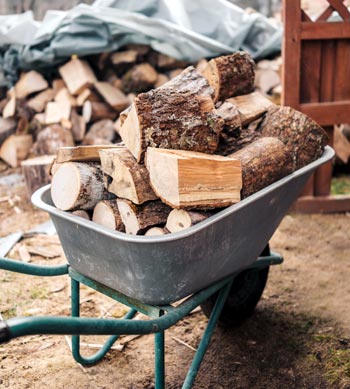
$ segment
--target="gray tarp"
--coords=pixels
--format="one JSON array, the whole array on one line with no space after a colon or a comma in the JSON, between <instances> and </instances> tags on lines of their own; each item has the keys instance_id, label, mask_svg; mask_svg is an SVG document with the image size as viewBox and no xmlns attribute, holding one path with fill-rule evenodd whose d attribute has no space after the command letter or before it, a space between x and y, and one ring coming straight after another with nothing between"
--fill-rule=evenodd
<instances>
[{"instance_id":1,"label":"gray tarp","mask_svg":"<svg viewBox=\"0 0 350 389\"><path fill-rule=\"evenodd\" d=\"M2 63L8 78L13 78L15 69L44 68L62 62L74 53L80 56L115 50L126 44L133 43L149 44L155 50L176 58L191 61L236 51L240 49L250 52L255 59L262 58L280 51L282 32L282 28L273 24L261 14L247 14L240 8L224 0L97 0L91 5L81 4L68 11L48 11L42 22L35 22L30 11L21 15L0 16L0 45L9 45L4 52Z\"/></svg>"}]
</instances>

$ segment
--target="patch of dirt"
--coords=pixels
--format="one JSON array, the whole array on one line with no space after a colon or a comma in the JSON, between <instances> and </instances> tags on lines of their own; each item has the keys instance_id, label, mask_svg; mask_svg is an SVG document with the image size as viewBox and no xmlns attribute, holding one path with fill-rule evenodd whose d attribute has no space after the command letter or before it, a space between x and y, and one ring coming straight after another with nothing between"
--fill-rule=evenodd
<instances>
[{"instance_id":1,"label":"patch of dirt","mask_svg":"<svg viewBox=\"0 0 350 389\"><path fill-rule=\"evenodd\" d=\"M283 254L285 260L282 265L272 267L264 294L254 314L238 328L217 326L193 388L270 388L350 388L350 292L349 274L350 262L350 214L326 215L301 215L289 214L284 219L270 242L272 249ZM122 351L113 350L98 364L88 367L83 367L75 362L70 351L68 338L64 336L42 335L31 335L0 345L0 388L154 388L153 335L145 335L127 342ZM70 291L69 278L65 276L47 278L22 275L0 270L0 313L4 319L19 316L54 315L70 315ZM166 332L166 388L180 388L199 342L208 320L200 310L186 317ZM12 182L8 179L19 171L6 171L0 178L0 238L18 230L25 231L49 219L47 214L33 208L27 200L21 176ZM92 317L121 317L125 312L124 306L82 285L81 296L81 315ZM63 255L50 259L34 254L30 254L31 263L46 264L66 263ZM95 336L81 336L82 342L90 344L101 344L107 337ZM96 350L83 345L82 350L83 355L93 354ZM18 244L10 253L10 257L19 259ZM20 244L29 246L30 242L24 240ZM7 195L12 201L6 200Z\"/></svg>"}]
</instances>

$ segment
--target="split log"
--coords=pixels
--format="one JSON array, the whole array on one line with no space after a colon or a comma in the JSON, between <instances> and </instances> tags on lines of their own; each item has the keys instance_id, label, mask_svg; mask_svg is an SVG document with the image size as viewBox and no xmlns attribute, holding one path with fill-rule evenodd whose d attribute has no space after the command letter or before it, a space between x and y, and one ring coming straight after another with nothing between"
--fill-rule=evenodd
<instances>
[{"instance_id":1,"label":"split log","mask_svg":"<svg viewBox=\"0 0 350 389\"><path fill-rule=\"evenodd\" d=\"M167 150L148 147L147 151L146 160L146 165L149 172L151 185L154 191L162 201L174 208L212 208L228 206L240 200L240 191L242 186L241 167L239 160L219 156L180 150Z\"/></svg>"},{"instance_id":2,"label":"split log","mask_svg":"<svg viewBox=\"0 0 350 389\"><path fill-rule=\"evenodd\" d=\"M56 79L52 81L52 88L54 92L54 96L55 95L59 92L60 89L67 87L66 86L65 82L61 79Z\"/></svg>"},{"instance_id":3,"label":"split log","mask_svg":"<svg viewBox=\"0 0 350 389\"><path fill-rule=\"evenodd\" d=\"M96 162L100 160L99 150L107 148L119 148L124 146L117 144L112 145L103 145L105 146L97 145L86 146L68 147L60 147L57 153L56 163L61 164L61 163L73 161L78 162Z\"/></svg>"},{"instance_id":4,"label":"split log","mask_svg":"<svg viewBox=\"0 0 350 389\"><path fill-rule=\"evenodd\" d=\"M45 123L48 124L55 124L59 123L63 120L69 120L71 111L71 105L68 101L64 101L62 102L51 102L47 103L45 113Z\"/></svg>"},{"instance_id":5,"label":"split log","mask_svg":"<svg viewBox=\"0 0 350 389\"><path fill-rule=\"evenodd\" d=\"M103 183L103 174L99 164L92 162L88 163L74 162L67 162L62 164L53 176L51 186L51 195L54 205L61 210L78 210L76 209L88 210L93 209L98 202L105 199L108 199L108 194L105 190Z\"/></svg>"},{"instance_id":6,"label":"split log","mask_svg":"<svg viewBox=\"0 0 350 389\"><path fill-rule=\"evenodd\" d=\"M72 58L69 62L59 68L59 72L63 79L69 91L73 96L77 95L84 89L93 85L97 80L89 64L84 60L76 58Z\"/></svg>"},{"instance_id":7,"label":"split log","mask_svg":"<svg viewBox=\"0 0 350 389\"><path fill-rule=\"evenodd\" d=\"M184 68L189 65L187 61L181 61L174 58L161 53L158 53L157 58L157 67L163 71L166 71L175 69L180 68Z\"/></svg>"},{"instance_id":8,"label":"split log","mask_svg":"<svg viewBox=\"0 0 350 389\"><path fill-rule=\"evenodd\" d=\"M71 130L73 137L76 142L78 142L82 141L85 135L86 131L86 123L84 119L81 115L79 115L75 109L72 109L70 118L71 126L72 126Z\"/></svg>"},{"instance_id":9,"label":"split log","mask_svg":"<svg viewBox=\"0 0 350 389\"><path fill-rule=\"evenodd\" d=\"M38 113L40 113L44 111L47 103L51 101L54 98L55 94L54 90L50 88L48 88L35 96L29 100L28 99L27 105L33 110Z\"/></svg>"},{"instance_id":10,"label":"split log","mask_svg":"<svg viewBox=\"0 0 350 389\"><path fill-rule=\"evenodd\" d=\"M21 166L25 181L26 185L27 193L29 199L34 192L41 187L45 185L50 183L51 179L50 174L50 168L52 164L54 159L54 155L46 155L28 159L21 162Z\"/></svg>"},{"instance_id":11,"label":"split log","mask_svg":"<svg viewBox=\"0 0 350 389\"><path fill-rule=\"evenodd\" d=\"M116 135L113 121L108 119L105 119L97 121L90 127L84 138L82 143L86 145L87 144L94 144L97 139L102 140L104 140L106 144L107 144L113 141Z\"/></svg>"},{"instance_id":12,"label":"split log","mask_svg":"<svg viewBox=\"0 0 350 389\"><path fill-rule=\"evenodd\" d=\"M333 146L337 157L341 160L343 164L347 164L350 158L350 143L347 137L342 130L342 126L334 126L334 135Z\"/></svg>"},{"instance_id":13,"label":"split log","mask_svg":"<svg viewBox=\"0 0 350 389\"><path fill-rule=\"evenodd\" d=\"M91 220L90 214L85 210L77 210L72 212L72 215L77 216L83 218L87 220Z\"/></svg>"},{"instance_id":14,"label":"split log","mask_svg":"<svg viewBox=\"0 0 350 389\"><path fill-rule=\"evenodd\" d=\"M15 86L15 91L16 97L20 99L24 98L33 93L41 91L49 87L48 83L41 74L33 70L22 74L19 80Z\"/></svg>"},{"instance_id":15,"label":"split log","mask_svg":"<svg viewBox=\"0 0 350 389\"><path fill-rule=\"evenodd\" d=\"M269 108L274 105L270 100L257 91L252 93L227 99L226 101L236 106L241 118L242 127L245 126L265 114Z\"/></svg>"},{"instance_id":16,"label":"split log","mask_svg":"<svg viewBox=\"0 0 350 389\"><path fill-rule=\"evenodd\" d=\"M197 72L201 74L202 76L204 72L207 67L208 63L208 60L204 58L202 59L201 59L197 62L196 67Z\"/></svg>"},{"instance_id":17,"label":"split log","mask_svg":"<svg viewBox=\"0 0 350 389\"><path fill-rule=\"evenodd\" d=\"M275 87L279 85L281 85L281 80L280 76L277 72L272 69L259 69L259 67L256 71L255 83L255 87L259 89L262 92L266 94L270 92Z\"/></svg>"},{"instance_id":18,"label":"split log","mask_svg":"<svg viewBox=\"0 0 350 389\"><path fill-rule=\"evenodd\" d=\"M123 51L119 51L114 53L110 56L110 60L113 66L115 71L118 76L121 76L127 71L137 62L138 58L139 55L137 50L127 50Z\"/></svg>"},{"instance_id":19,"label":"split log","mask_svg":"<svg viewBox=\"0 0 350 389\"><path fill-rule=\"evenodd\" d=\"M141 234L151 227L165 225L168 215L172 209L160 201L151 201L139 206L135 205L131 201L123 199L117 199L118 208L125 227L125 232L129 234L137 235Z\"/></svg>"},{"instance_id":20,"label":"split log","mask_svg":"<svg viewBox=\"0 0 350 389\"><path fill-rule=\"evenodd\" d=\"M166 75L161 73L159 73L157 79L156 83L154 85L155 88L157 88L163 85L171 79Z\"/></svg>"},{"instance_id":21,"label":"split log","mask_svg":"<svg viewBox=\"0 0 350 389\"><path fill-rule=\"evenodd\" d=\"M12 135L7 138L3 143L0 149L0 158L12 167L18 167L21 161L22 161L27 157L32 146L33 142L32 136L27 134L21 135Z\"/></svg>"},{"instance_id":22,"label":"split log","mask_svg":"<svg viewBox=\"0 0 350 389\"><path fill-rule=\"evenodd\" d=\"M83 106L83 105L87 100L89 101L100 102L101 100L97 94L90 90L91 89L85 88L76 98L76 103L78 107Z\"/></svg>"},{"instance_id":23,"label":"split log","mask_svg":"<svg viewBox=\"0 0 350 389\"><path fill-rule=\"evenodd\" d=\"M122 78L122 88L125 93L133 92L138 93L143 92L153 87L157 80L158 76L156 71L149 63L143 63L138 65L133 66Z\"/></svg>"},{"instance_id":24,"label":"split log","mask_svg":"<svg viewBox=\"0 0 350 389\"><path fill-rule=\"evenodd\" d=\"M59 148L65 146L74 146L74 141L71 132L60 125L56 124L45 128L38 134L37 139L33 147L33 152L38 155L52 155L56 154Z\"/></svg>"},{"instance_id":25,"label":"split log","mask_svg":"<svg viewBox=\"0 0 350 389\"><path fill-rule=\"evenodd\" d=\"M119 211L116 198L113 200L103 200L97 203L94 209L93 214L92 221L93 221L108 228L122 232L124 232L125 228Z\"/></svg>"},{"instance_id":26,"label":"split log","mask_svg":"<svg viewBox=\"0 0 350 389\"><path fill-rule=\"evenodd\" d=\"M242 180L243 182L241 195L243 199L282 178L290 174L293 170L293 159L291 154L286 146L279 139L271 137L267 137L265 138L261 138L229 156L241 162L242 168Z\"/></svg>"},{"instance_id":27,"label":"split log","mask_svg":"<svg viewBox=\"0 0 350 389\"><path fill-rule=\"evenodd\" d=\"M4 119L11 118L15 116L16 110L16 99L15 95L12 95L7 102L4 108L3 109L2 115Z\"/></svg>"},{"instance_id":28,"label":"split log","mask_svg":"<svg viewBox=\"0 0 350 389\"><path fill-rule=\"evenodd\" d=\"M71 95L66 87L62 88L57 92L57 93L54 98L54 101L59 102L63 102L68 104L72 107L73 107L77 106L77 102L75 97Z\"/></svg>"},{"instance_id":29,"label":"split log","mask_svg":"<svg viewBox=\"0 0 350 389\"><path fill-rule=\"evenodd\" d=\"M93 122L98 121L96 120L108 119L115 120L118 115L116 111L109 107L106 103L100 102L91 101L87 100L83 105L83 110L82 114L86 123Z\"/></svg>"},{"instance_id":30,"label":"split log","mask_svg":"<svg viewBox=\"0 0 350 389\"><path fill-rule=\"evenodd\" d=\"M328 141L328 137L325 131L313 120L304 114L290 107L276 106L272 106L268 110L266 115L260 126L259 130L264 137L276 137L282 141L286 146L293 159L293 170L298 169L308 164L321 156Z\"/></svg>"},{"instance_id":31,"label":"split log","mask_svg":"<svg viewBox=\"0 0 350 389\"><path fill-rule=\"evenodd\" d=\"M109 175L105 181L105 186L108 191L122 198L130 200L136 204L141 204L147 201L154 200L158 198L153 191L150 185L149 178L149 174L145 166L138 164L132 154L125 148L119 148L115 149L103 149L99 151L101 161L102 169L105 175Z\"/></svg>"},{"instance_id":32,"label":"split log","mask_svg":"<svg viewBox=\"0 0 350 389\"><path fill-rule=\"evenodd\" d=\"M16 121L11 118L7 118L5 119L1 117L0 118L0 147L6 139L15 132L16 126L17 125Z\"/></svg>"},{"instance_id":33,"label":"split log","mask_svg":"<svg viewBox=\"0 0 350 389\"><path fill-rule=\"evenodd\" d=\"M224 122L223 129L219 137L224 138L224 139L233 137L237 138L240 134L241 128L241 118L237 107L228 101L225 101L217 110L217 114L222 118Z\"/></svg>"},{"instance_id":34,"label":"split log","mask_svg":"<svg viewBox=\"0 0 350 389\"><path fill-rule=\"evenodd\" d=\"M206 219L211 215L207 212L202 212L188 211L181 209L173 209L168 216L167 221L165 227L170 233L174 233L188 228Z\"/></svg>"},{"instance_id":35,"label":"split log","mask_svg":"<svg viewBox=\"0 0 350 389\"><path fill-rule=\"evenodd\" d=\"M208 62L207 68L203 71L203 75L208 79L209 83L213 88L215 92L214 95L214 101L222 101L230 97L246 94L252 92L254 88L255 66L254 62L249 54L245 52L237 52L230 55L218 57L213 59Z\"/></svg>"},{"instance_id":36,"label":"split log","mask_svg":"<svg viewBox=\"0 0 350 389\"><path fill-rule=\"evenodd\" d=\"M139 162L143 160L144 154L147 146L198 151L212 153L216 150L224 121L218 116L210 96L212 90L205 79L192 69L186 71L176 79L170 81L159 88L138 95L133 104L120 130L120 135L127 147ZM190 81L193 76L193 82Z\"/></svg>"},{"instance_id":37,"label":"split log","mask_svg":"<svg viewBox=\"0 0 350 389\"><path fill-rule=\"evenodd\" d=\"M145 236L158 236L167 234L167 232L164 228L158 227L152 227L146 231Z\"/></svg>"},{"instance_id":38,"label":"split log","mask_svg":"<svg viewBox=\"0 0 350 389\"><path fill-rule=\"evenodd\" d=\"M97 91L110 106L117 111L120 112L122 111L130 105L130 101L121 90L117 89L107 82L97 82L93 85Z\"/></svg>"}]
</instances>

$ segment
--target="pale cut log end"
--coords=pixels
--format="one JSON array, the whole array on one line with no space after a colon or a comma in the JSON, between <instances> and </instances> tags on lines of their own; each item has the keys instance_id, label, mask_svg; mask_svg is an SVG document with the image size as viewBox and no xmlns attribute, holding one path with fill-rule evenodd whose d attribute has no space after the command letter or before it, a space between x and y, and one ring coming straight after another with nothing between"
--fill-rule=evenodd
<instances>
[{"instance_id":1,"label":"pale cut log end","mask_svg":"<svg viewBox=\"0 0 350 389\"><path fill-rule=\"evenodd\" d=\"M92 221L93 221L103 226L111 229L120 231L124 231L124 227L118 208L116 200L105 200L98 203L95 207L93 213Z\"/></svg>"},{"instance_id":2,"label":"pale cut log end","mask_svg":"<svg viewBox=\"0 0 350 389\"><path fill-rule=\"evenodd\" d=\"M140 230L140 226L134 209L132 203L127 200L117 199L117 203L120 215L123 223L125 227L125 232L128 234L136 235L138 234Z\"/></svg>"},{"instance_id":3,"label":"pale cut log end","mask_svg":"<svg viewBox=\"0 0 350 389\"><path fill-rule=\"evenodd\" d=\"M90 216L88 212L84 210L77 210L72 212L72 215L77 216L83 218L87 220L91 220Z\"/></svg>"},{"instance_id":4,"label":"pale cut log end","mask_svg":"<svg viewBox=\"0 0 350 389\"><path fill-rule=\"evenodd\" d=\"M167 234L166 230L164 228L158 227L153 227L146 231L145 236L158 236Z\"/></svg>"}]
</instances>

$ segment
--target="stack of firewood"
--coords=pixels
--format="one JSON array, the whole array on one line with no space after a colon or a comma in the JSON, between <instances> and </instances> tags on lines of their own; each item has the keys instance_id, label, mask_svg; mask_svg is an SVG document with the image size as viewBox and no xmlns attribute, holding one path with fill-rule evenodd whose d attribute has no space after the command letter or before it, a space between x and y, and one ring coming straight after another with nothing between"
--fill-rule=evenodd
<instances>
[{"instance_id":1,"label":"stack of firewood","mask_svg":"<svg viewBox=\"0 0 350 389\"><path fill-rule=\"evenodd\" d=\"M327 141L327 135L314 121L291 108L277 106L253 90L255 73L253 61L247 53L238 52L231 55L212 59L200 71L191 66L160 87L137 95L130 106L119 116L117 130L122 140L120 144L108 147L92 146L60 149L52 169L53 173L51 196L56 207L90 219L109 228L126 233L153 235L179 231L203 220L219 210L245 198L321 156Z\"/></svg>"}]
</instances>

